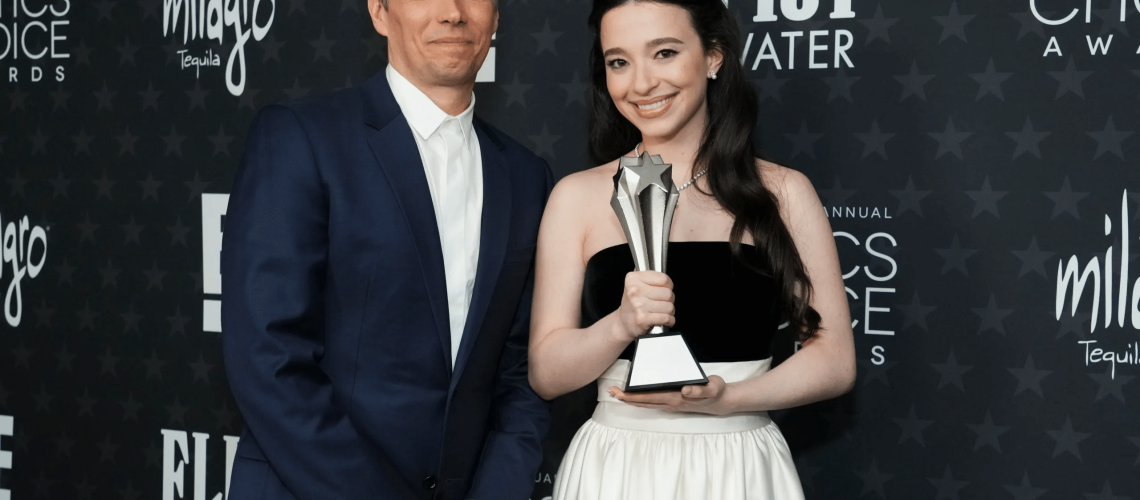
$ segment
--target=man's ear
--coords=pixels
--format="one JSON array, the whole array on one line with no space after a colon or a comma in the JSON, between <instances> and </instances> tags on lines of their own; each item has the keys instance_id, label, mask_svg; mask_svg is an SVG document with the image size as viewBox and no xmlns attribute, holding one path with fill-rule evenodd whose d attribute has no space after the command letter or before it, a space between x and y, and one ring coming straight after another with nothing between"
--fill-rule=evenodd
<instances>
[{"instance_id":1,"label":"man's ear","mask_svg":"<svg viewBox=\"0 0 1140 500\"><path fill-rule=\"evenodd\" d=\"M388 26L388 11L384 6L381 0L368 0L368 10L375 30L381 35L387 37L389 33Z\"/></svg>"}]
</instances>

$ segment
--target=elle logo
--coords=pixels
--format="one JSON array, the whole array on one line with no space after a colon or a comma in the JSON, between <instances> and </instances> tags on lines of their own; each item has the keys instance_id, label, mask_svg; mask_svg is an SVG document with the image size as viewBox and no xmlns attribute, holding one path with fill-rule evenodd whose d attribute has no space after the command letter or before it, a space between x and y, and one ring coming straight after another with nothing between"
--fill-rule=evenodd
<instances>
[{"instance_id":1,"label":"elle logo","mask_svg":"<svg viewBox=\"0 0 1140 500\"><path fill-rule=\"evenodd\" d=\"M163 441L163 465L162 500L173 500L186 498L185 467L193 464L194 490L193 500L206 500L207 496L206 478L207 464L207 446L210 435L205 433L191 433L194 441L193 455L189 454L190 449L186 431L162 429ZM225 500L228 496L233 463L239 440L238 436L224 436L226 461L225 490L213 496L211 500ZM0 500L6 500L1 496Z\"/></svg>"},{"instance_id":2,"label":"elle logo","mask_svg":"<svg viewBox=\"0 0 1140 500\"><path fill-rule=\"evenodd\" d=\"M0 436L6 436L10 437L14 435L14 418L10 416L0 415ZM0 450L0 470L12 470L13 455L11 451ZM0 488L0 500L11 500L11 491L4 488Z\"/></svg>"},{"instance_id":3,"label":"elle logo","mask_svg":"<svg viewBox=\"0 0 1140 500\"><path fill-rule=\"evenodd\" d=\"M228 204L229 194L211 194L202 194L202 238L203 260L203 290L207 297L203 302L203 331L218 333L222 332L221 323L221 297L222 291L220 265L224 220Z\"/></svg>"}]
</instances>

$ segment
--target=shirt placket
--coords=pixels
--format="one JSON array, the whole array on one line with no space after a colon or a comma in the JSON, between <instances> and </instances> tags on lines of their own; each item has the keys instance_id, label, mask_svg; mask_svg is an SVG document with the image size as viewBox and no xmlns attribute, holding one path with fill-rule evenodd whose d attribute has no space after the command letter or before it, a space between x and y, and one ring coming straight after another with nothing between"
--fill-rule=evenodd
<instances>
[{"instance_id":1,"label":"shirt placket","mask_svg":"<svg viewBox=\"0 0 1140 500\"><path fill-rule=\"evenodd\" d=\"M466 279L468 272L466 263L464 238L466 231L465 207L466 203L466 181L461 157L462 138L457 120L449 118L440 126L440 135L444 145L445 155L443 168L444 176L444 191L442 207L446 221L443 225L443 242L445 249L445 270L448 292L449 312L453 343L452 349L453 361L458 349L466 314L464 312L467 306Z\"/></svg>"}]
</instances>

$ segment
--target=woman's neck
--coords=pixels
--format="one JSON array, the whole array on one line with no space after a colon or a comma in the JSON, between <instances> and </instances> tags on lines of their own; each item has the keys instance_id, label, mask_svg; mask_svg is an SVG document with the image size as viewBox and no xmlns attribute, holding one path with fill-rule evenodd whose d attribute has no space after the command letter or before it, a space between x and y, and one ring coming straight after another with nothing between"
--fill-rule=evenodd
<instances>
[{"instance_id":1,"label":"woman's neck","mask_svg":"<svg viewBox=\"0 0 1140 500\"><path fill-rule=\"evenodd\" d=\"M672 165L674 183L679 186L691 180L694 174L693 166L703 138L707 116L706 109L701 109L688 124L671 136L643 136L640 152L648 152L653 155L660 155L665 162Z\"/></svg>"}]
</instances>

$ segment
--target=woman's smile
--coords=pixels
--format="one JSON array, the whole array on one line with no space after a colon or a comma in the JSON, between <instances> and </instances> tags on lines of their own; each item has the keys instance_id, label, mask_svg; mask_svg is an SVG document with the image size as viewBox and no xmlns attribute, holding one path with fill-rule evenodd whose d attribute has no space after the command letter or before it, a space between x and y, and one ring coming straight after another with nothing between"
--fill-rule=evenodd
<instances>
[{"instance_id":1,"label":"woman's smile","mask_svg":"<svg viewBox=\"0 0 1140 500\"><path fill-rule=\"evenodd\" d=\"M651 119L659 117L665 114L671 107L678 94L675 93L670 95L639 101L630 101L634 106L639 117L643 119Z\"/></svg>"}]
</instances>

